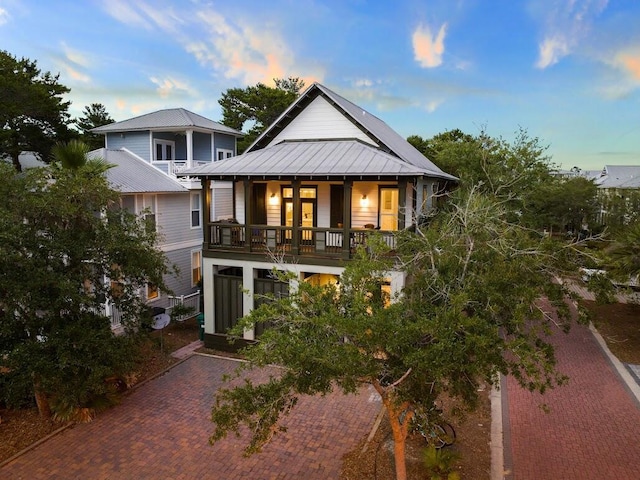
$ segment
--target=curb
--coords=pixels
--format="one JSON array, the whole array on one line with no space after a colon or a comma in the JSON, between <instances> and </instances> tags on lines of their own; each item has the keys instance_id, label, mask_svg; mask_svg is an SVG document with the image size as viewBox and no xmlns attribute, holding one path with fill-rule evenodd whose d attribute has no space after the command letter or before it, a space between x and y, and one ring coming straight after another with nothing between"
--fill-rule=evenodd
<instances>
[{"instance_id":1,"label":"curb","mask_svg":"<svg viewBox=\"0 0 640 480\"><path fill-rule=\"evenodd\" d=\"M494 384L490 393L491 415L490 447L491 455L491 465L490 480L502 480L504 477L504 458L503 415L502 394L501 389Z\"/></svg>"},{"instance_id":2,"label":"curb","mask_svg":"<svg viewBox=\"0 0 640 480\"><path fill-rule=\"evenodd\" d=\"M610 363L626 386L628 391L635 398L636 404L640 409L640 386L632 376L632 375L620 360L612 354L603 338L592 324L594 323L590 323L589 328L600 347L607 357Z\"/></svg>"}]
</instances>

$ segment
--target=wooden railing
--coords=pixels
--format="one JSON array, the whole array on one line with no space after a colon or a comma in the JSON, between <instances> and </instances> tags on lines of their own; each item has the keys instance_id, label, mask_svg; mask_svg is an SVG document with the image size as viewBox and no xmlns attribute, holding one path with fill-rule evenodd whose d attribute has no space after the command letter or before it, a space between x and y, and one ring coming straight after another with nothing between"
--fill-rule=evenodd
<instances>
[{"instance_id":1,"label":"wooden railing","mask_svg":"<svg viewBox=\"0 0 640 480\"><path fill-rule=\"evenodd\" d=\"M345 243L345 230L337 228L300 227L295 230L298 238L294 241L294 231L293 227L256 225L246 225L222 222L209 224L209 241L208 248L212 250L218 250L252 252L279 252L305 256L325 256L337 258L350 258L355 252L358 246L366 245L368 236L376 232L382 234L384 241L394 250L396 246L395 232L366 229L349 229Z\"/></svg>"}]
</instances>

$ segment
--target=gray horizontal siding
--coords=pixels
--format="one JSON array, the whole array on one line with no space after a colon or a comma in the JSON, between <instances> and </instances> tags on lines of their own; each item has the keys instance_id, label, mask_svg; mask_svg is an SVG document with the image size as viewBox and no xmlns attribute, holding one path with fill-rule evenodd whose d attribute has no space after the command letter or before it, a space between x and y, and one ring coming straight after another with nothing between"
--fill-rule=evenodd
<instances>
[{"instance_id":1,"label":"gray horizontal siding","mask_svg":"<svg viewBox=\"0 0 640 480\"><path fill-rule=\"evenodd\" d=\"M107 135L107 148L116 150L118 149L125 148L148 162L151 161L150 143L149 136L149 132L127 132L123 134L117 133L111 133Z\"/></svg>"},{"instance_id":2,"label":"gray horizontal siding","mask_svg":"<svg viewBox=\"0 0 640 480\"><path fill-rule=\"evenodd\" d=\"M232 150L235 155L236 150L236 146L235 137L227 135L216 133L214 135L215 149L223 149ZM213 158L217 159L217 155Z\"/></svg>"},{"instance_id":3,"label":"gray horizontal siding","mask_svg":"<svg viewBox=\"0 0 640 480\"><path fill-rule=\"evenodd\" d=\"M194 229L191 228L190 194L187 191L183 194L158 194L158 223L162 237L162 244L166 245L174 243L190 241L201 241L203 233L202 228Z\"/></svg>"},{"instance_id":4,"label":"gray horizontal siding","mask_svg":"<svg viewBox=\"0 0 640 480\"><path fill-rule=\"evenodd\" d=\"M207 134L199 132L194 132L193 137L193 159L197 161L212 161L213 157L212 152L212 145L211 134Z\"/></svg>"}]
</instances>

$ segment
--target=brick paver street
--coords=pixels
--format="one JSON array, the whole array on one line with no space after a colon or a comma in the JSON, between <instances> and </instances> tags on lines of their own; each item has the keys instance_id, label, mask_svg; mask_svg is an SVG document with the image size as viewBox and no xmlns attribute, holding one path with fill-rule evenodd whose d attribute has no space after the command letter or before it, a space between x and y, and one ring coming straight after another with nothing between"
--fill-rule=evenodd
<instances>
[{"instance_id":1,"label":"brick paver street","mask_svg":"<svg viewBox=\"0 0 640 480\"><path fill-rule=\"evenodd\" d=\"M213 426L209 419L215 389L220 386L222 375L233 371L238 362L225 359L195 355L126 397L122 404L102 414L93 422L68 429L0 469L1 479L193 479L325 479L338 477L343 456L368 434L381 407L377 393L364 389L360 395L345 396L335 393L325 397L304 398L287 420L288 432L280 434L258 454L244 459L241 451L247 440L231 436L212 447L207 442Z\"/></svg>"},{"instance_id":2,"label":"brick paver street","mask_svg":"<svg viewBox=\"0 0 640 480\"><path fill-rule=\"evenodd\" d=\"M503 408L508 408L510 429L505 424L505 434L511 445L505 444L505 458L512 456L513 473L505 478L517 480L555 480L559 479L602 480L640 479L640 408L588 328L584 326L574 325L569 336L558 332L553 339L558 360L558 368L571 378L568 385L554 389L543 395L533 394L520 388L511 377L507 382L508 407L503 402ZM550 413L546 413L539 407L543 404L549 405Z\"/></svg>"}]
</instances>

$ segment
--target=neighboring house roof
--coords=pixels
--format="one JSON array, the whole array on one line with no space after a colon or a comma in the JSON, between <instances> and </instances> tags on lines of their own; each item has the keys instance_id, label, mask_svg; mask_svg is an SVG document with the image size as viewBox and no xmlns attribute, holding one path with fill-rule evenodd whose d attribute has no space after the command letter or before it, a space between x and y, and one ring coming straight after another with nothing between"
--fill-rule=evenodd
<instances>
[{"instance_id":1,"label":"neighboring house roof","mask_svg":"<svg viewBox=\"0 0 640 480\"><path fill-rule=\"evenodd\" d=\"M41 160L39 156L34 152L25 151L19 154L18 160L23 170L33 168L46 166L47 164ZM0 157L0 160L8 163L12 163L12 159L8 156L3 156L5 157Z\"/></svg>"},{"instance_id":2,"label":"neighboring house roof","mask_svg":"<svg viewBox=\"0 0 640 480\"><path fill-rule=\"evenodd\" d=\"M175 108L156 111L136 117L102 126L92 129L92 133L104 133L151 130L156 131L182 129L190 129L203 130L223 133L239 137L243 135L241 132L182 108Z\"/></svg>"},{"instance_id":3,"label":"neighboring house roof","mask_svg":"<svg viewBox=\"0 0 640 480\"><path fill-rule=\"evenodd\" d=\"M599 188L640 188L640 166L614 165L606 165L604 168L600 177L595 180Z\"/></svg>"},{"instance_id":4,"label":"neighboring house roof","mask_svg":"<svg viewBox=\"0 0 640 480\"><path fill-rule=\"evenodd\" d=\"M116 166L108 169L106 174L109 182L113 188L123 193L176 193L189 192L186 188L177 181L162 172L139 157L124 149L117 150L102 148L89 153L89 158L102 158L108 163Z\"/></svg>"},{"instance_id":5,"label":"neighboring house roof","mask_svg":"<svg viewBox=\"0 0 640 480\"><path fill-rule=\"evenodd\" d=\"M191 169L186 172L190 175L232 176L261 177L294 176L325 177L364 176L408 176L425 175L425 170L405 162L390 154L357 140L321 140L317 141L284 141L271 147L254 151ZM436 172L429 172L436 176Z\"/></svg>"}]
</instances>

